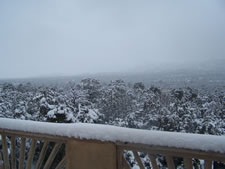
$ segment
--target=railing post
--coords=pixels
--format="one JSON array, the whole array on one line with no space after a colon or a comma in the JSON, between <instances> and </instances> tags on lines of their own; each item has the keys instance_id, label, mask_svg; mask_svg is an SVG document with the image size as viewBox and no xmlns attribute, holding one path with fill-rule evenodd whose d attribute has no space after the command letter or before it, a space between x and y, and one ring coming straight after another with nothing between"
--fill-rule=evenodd
<instances>
[{"instance_id":1,"label":"railing post","mask_svg":"<svg viewBox=\"0 0 225 169\"><path fill-rule=\"evenodd\" d=\"M66 147L66 169L117 169L116 145L112 143L95 141L76 141L72 140L67 142Z\"/></svg>"}]
</instances>

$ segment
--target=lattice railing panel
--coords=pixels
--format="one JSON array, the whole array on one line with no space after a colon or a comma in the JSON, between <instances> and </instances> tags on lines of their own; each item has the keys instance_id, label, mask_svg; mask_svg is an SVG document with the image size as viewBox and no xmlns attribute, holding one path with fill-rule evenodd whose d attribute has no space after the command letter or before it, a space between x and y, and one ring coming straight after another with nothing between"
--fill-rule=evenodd
<instances>
[{"instance_id":1,"label":"lattice railing panel","mask_svg":"<svg viewBox=\"0 0 225 169\"><path fill-rule=\"evenodd\" d=\"M49 169L54 168L61 169L65 168L66 159L65 158L65 143L59 140L60 141L45 140L42 138L31 137L17 136L11 134L3 133L5 134L1 134L1 143L2 147L0 150L0 169Z\"/></svg>"},{"instance_id":2,"label":"lattice railing panel","mask_svg":"<svg viewBox=\"0 0 225 169\"><path fill-rule=\"evenodd\" d=\"M177 169L175 168L183 169L181 168L190 169L194 168L198 169L210 169L215 168L214 165L216 163L221 163L221 165L225 166L225 158L222 154L205 152L200 151L171 148L161 147L155 147L135 145L136 144L126 146L126 145L119 144L117 150L118 148L118 163L119 169L161 169L169 168L167 169Z\"/></svg>"}]
</instances>

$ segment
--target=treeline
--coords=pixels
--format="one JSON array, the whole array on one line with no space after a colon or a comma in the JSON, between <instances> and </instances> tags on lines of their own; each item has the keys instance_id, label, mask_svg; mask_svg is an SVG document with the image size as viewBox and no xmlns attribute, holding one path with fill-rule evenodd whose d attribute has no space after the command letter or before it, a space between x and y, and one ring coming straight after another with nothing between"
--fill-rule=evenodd
<instances>
[{"instance_id":1,"label":"treeline","mask_svg":"<svg viewBox=\"0 0 225 169\"><path fill-rule=\"evenodd\" d=\"M29 83L18 84L6 83L0 85L0 117L4 117L62 123L74 123L78 122L91 123L100 123L135 128L182 132L221 135L224 134L225 128L225 95L224 89L216 89L213 91L204 91L188 87L184 88L174 89L160 88L156 86L147 87L141 81L133 84L126 83L122 80L117 80L106 84L94 79L84 79L77 83L71 81L62 85L47 85L39 86Z\"/></svg>"}]
</instances>

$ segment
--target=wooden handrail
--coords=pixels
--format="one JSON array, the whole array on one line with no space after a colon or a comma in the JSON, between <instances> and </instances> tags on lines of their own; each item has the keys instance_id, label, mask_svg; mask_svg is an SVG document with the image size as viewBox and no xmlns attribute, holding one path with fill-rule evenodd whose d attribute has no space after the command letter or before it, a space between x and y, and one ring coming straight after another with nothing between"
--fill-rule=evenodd
<instances>
[{"instance_id":1,"label":"wooden handrail","mask_svg":"<svg viewBox=\"0 0 225 169\"><path fill-rule=\"evenodd\" d=\"M213 161L225 162L225 152L218 152L218 150L214 151L207 147L205 148L211 150L203 150L195 148L186 148L164 145L160 143L157 145L150 142L148 144L138 143L133 143L128 140L124 141L118 140L117 141L113 140L92 139L71 137L66 135L61 135L45 133L40 133L10 128L10 130L0 124L0 133L2 140L2 149L0 149L0 169L25 169L31 169L34 164L36 165L36 169L44 168L45 169L52 169L50 168L62 169L66 167L68 169L120 169L130 169L132 164L128 160L126 154L129 151L132 155L135 162L141 169L145 169L145 164L141 155L141 153L145 153L145 156L149 158L149 162L153 169L160 169L157 158L161 155L165 160L169 169L173 169L177 167L174 163L174 158L179 157L183 159L183 165L185 169L189 169L193 168L193 159L199 159L204 160L204 167L207 169L212 168ZM221 146L223 149L225 142L225 137L223 136L218 137L212 136L208 136L208 138L218 139ZM54 160L60 152L64 155L60 155L59 160ZM38 157L35 164L33 160L35 155ZM25 145L29 143L29 148ZM224 139L224 143L220 141ZM64 144L66 148L63 150ZM65 150L65 154L61 152ZM2 159L4 163L1 165ZM67 131L65 127L65 134ZM208 143L207 140L204 142Z\"/></svg>"}]
</instances>

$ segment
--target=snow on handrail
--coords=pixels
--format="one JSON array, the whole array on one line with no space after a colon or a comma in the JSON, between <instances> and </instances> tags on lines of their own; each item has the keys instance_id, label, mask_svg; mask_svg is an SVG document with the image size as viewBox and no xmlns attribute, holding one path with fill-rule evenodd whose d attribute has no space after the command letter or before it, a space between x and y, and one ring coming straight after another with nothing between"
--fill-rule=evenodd
<instances>
[{"instance_id":1,"label":"snow on handrail","mask_svg":"<svg viewBox=\"0 0 225 169\"><path fill-rule=\"evenodd\" d=\"M70 138L85 139L104 141L117 142L124 142L138 144L142 144L154 146L159 146L190 149L216 152L225 153L225 137L223 136L202 135L198 134L192 134L172 132L156 131L126 128L106 125L96 124L72 123L73 124L58 123L38 122L34 121L0 118L0 131L5 129L7 130L11 130L35 133L38 134L46 134L54 136L61 136Z\"/></svg>"}]
</instances>

